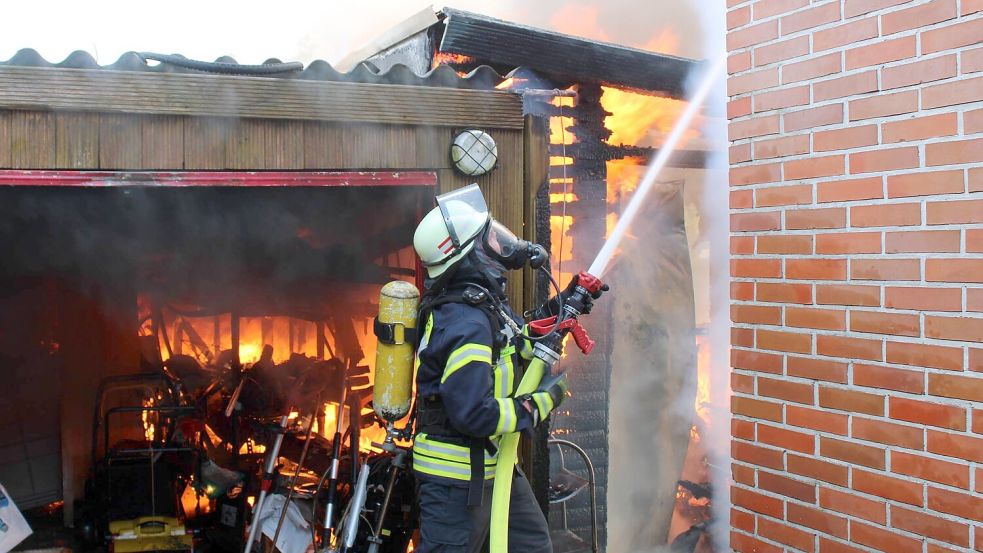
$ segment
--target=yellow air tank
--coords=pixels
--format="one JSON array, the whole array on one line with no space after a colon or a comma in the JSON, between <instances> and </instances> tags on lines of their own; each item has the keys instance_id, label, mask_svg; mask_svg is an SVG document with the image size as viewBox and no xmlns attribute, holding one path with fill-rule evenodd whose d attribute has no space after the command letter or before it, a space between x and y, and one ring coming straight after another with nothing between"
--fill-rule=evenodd
<instances>
[{"instance_id":1,"label":"yellow air tank","mask_svg":"<svg viewBox=\"0 0 983 553\"><path fill-rule=\"evenodd\" d=\"M379 314L375 321L375 333L378 338L374 380L373 403L376 414L385 421L393 423L405 417L409 412L412 399L413 375L416 341L417 310L420 294L415 285L398 280L387 283L380 292Z\"/></svg>"}]
</instances>

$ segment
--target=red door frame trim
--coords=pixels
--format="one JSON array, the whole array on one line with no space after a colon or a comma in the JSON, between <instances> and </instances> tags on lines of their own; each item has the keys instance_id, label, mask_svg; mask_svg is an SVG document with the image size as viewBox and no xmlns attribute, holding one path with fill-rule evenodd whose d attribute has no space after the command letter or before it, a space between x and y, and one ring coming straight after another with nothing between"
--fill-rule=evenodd
<instances>
[{"instance_id":1,"label":"red door frame trim","mask_svg":"<svg viewBox=\"0 0 983 553\"><path fill-rule=\"evenodd\" d=\"M310 171L249 171L243 172L221 171L64 171L42 170L0 170L0 186L58 186L91 187L145 186L178 187L313 187L412 186L437 186L437 173L424 171L394 172Z\"/></svg>"}]
</instances>

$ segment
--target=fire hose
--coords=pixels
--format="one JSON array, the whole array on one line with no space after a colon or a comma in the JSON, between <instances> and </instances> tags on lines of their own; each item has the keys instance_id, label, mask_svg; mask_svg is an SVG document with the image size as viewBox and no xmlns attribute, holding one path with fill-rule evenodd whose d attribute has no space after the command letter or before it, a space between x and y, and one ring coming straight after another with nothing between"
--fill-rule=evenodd
<instances>
[{"instance_id":1,"label":"fire hose","mask_svg":"<svg viewBox=\"0 0 983 553\"><path fill-rule=\"evenodd\" d=\"M595 344L577 320L589 298L600 292L603 284L598 278L588 272L581 272L578 276L578 284L570 298L564 303L560 315L529 323L530 331L545 338L534 342L533 357L515 391L516 397L535 392L543 379L551 374L553 366L560 359L565 335L571 334L583 354L589 354ZM508 523L513 472L517 459L519 433L509 433L501 437L495 475L492 499L490 538L490 553L508 553Z\"/></svg>"}]
</instances>

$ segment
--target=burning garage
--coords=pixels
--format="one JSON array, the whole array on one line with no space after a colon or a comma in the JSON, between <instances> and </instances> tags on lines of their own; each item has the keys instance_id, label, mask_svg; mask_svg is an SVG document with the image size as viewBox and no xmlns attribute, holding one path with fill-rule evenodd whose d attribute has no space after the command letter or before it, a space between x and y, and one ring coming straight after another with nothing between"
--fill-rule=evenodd
<instances>
[{"instance_id":1,"label":"burning garage","mask_svg":"<svg viewBox=\"0 0 983 553\"><path fill-rule=\"evenodd\" d=\"M240 65L228 58L205 64L175 56L129 54L107 67L80 52L55 65L26 49L0 66L0 233L3 252L0 336L10 400L3 401L0 480L21 509L59 509L80 538L77 548L107 544L128 552L120 537L164 532L217 550L242 551L249 531L277 535L282 551L334 535L344 546L344 519L357 550L407 551L416 530L415 492L404 451L410 434L386 433L413 420L383 421L375 397L381 287L398 279L422 288L425 274L411 243L414 230L439 195L477 182L497 220L552 252L552 271L562 285L588 264L611 231L632 188L682 108L683 87L696 64L689 60L577 39L448 9L421 14L352 56L346 74L324 63ZM638 469L629 459L648 459L672 477L654 486L665 500L644 516L654 544L707 522L708 479L698 444L705 393L705 302L700 296L702 234L696 202L706 146L695 132L669 161L672 177L658 191L660 209L637 231L660 241L660 251L637 250L637 260L662 276L663 292L645 298L601 304L584 324L599 345L591 356L565 355L573 399L523 443L522 460L542 507L550 505L555 551L599 550L612 543L612 472ZM670 399L687 404L686 413L619 412L610 405L625 400L624 380L652 378L651 410ZM649 458L658 445L614 447L635 417L653 417L676 446ZM527 269L510 277L509 302L521 313L549 297L549 280ZM613 322L629 325L632 345L641 339L661 361L631 370L613 367L636 365ZM265 501L281 506L276 516L253 523L252 514ZM637 283L612 277L612 286L635 287Z\"/></svg>"}]
</instances>

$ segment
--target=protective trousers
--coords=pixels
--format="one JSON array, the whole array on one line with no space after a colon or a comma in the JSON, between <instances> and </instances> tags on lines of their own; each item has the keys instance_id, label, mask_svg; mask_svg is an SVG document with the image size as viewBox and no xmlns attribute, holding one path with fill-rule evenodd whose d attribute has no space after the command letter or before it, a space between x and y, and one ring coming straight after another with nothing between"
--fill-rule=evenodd
<instances>
[{"instance_id":1,"label":"protective trousers","mask_svg":"<svg viewBox=\"0 0 983 553\"><path fill-rule=\"evenodd\" d=\"M468 507L468 490L467 486L453 485L421 479L419 483L421 542L416 550L419 553L479 553L487 550L491 511L491 499L494 480L486 480L484 490L484 500L480 506ZM516 471L512 486L508 544L510 553L553 553L546 520L524 475Z\"/></svg>"}]
</instances>

